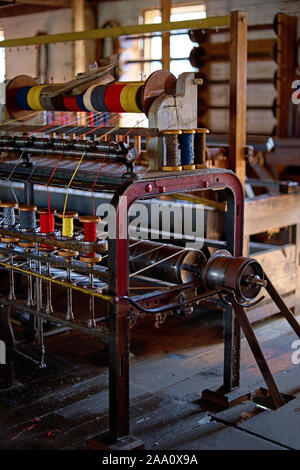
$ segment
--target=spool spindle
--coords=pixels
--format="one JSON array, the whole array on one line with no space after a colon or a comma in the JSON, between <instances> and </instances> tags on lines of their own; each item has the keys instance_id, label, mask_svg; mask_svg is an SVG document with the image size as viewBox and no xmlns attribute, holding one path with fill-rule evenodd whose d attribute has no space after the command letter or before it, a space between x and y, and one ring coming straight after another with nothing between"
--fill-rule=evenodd
<instances>
[{"instance_id":1,"label":"spool spindle","mask_svg":"<svg viewBox=\"0 0 300 470\"><path fill-rule=\"evenodd\" d=\"M54 215L56 213L56 209L54 209L42 208L37 211L40 216L40 229L41 233L49 234L54 232L55 228L55 224Z\"/></svg>"},{"instance_id":2,"label":"spool spindle","mask_svg":"<svg viewBox=\"0 0 300 470\"><path fill-rule=\"evenodd\" d=\"M74 219L78 217L78 213L74 211L65 211L67 212L58 214L58 217L62 219L62 236L65 237L69 238L73 237L74 233Z\"/></svg>"},{"instance_id":3,"label":"spool spindle","mask_svg":"<svg viewBox=\"0 0 300 470\"><path fill-rule=\"evenodd\" d=\"M206 136L209 132L209 130L205 128L198 128L200 129L196 129L196 133L194 137L194 148L195 164L196 168L205 168L207 167L206 162Z\"/></svg>"},{"instance_id":4,"label":"spool spindle","mask_svg":"<svg viewBox=\"0 0 300 470\"><path fill-rule=\"evenodd\" d=\"M96 216L84 216L79 218L80 222L82 222L84 227L84 241L87 242L96 242L97 240L97 227L98 223L101 219L100 217Z\"/></svg>"},{"instance_id":5,"label":"spool spindle","mask_svg":"<svg viewBox=\"0 0 300 470\"><path fill-rule=\"evenodd\" d=\"M166 130L162 131L163 139L163 162L162 171L178 171L182 170L182 166L180 164L180 156L178 144L178 136L182 134L182 130Z\"/></svg>"},{"instance_id":6,"label":"spool spindle","mask_svg":"<svg viewBox=\"0 0 300 470\"><path fill-rule=\"evenodd\" d=\"M35 230L36 226L36 215L37 207L34 205L23 205L19 206L19 217L20 229L23 230Z\"/></svg>"},{"instance_id":7,"label":"spool spindle","mask_svg":"<svg viewBox=\"0 0 300 470\"><path fill-rule=\"evenodd\" d=\"M196 132L194 129L183 129L182 134L178 136L179 144L181 151L181 162L183 170L190 170L195 169L194 158L194 136Z\"/></svg>"}]
</instances>

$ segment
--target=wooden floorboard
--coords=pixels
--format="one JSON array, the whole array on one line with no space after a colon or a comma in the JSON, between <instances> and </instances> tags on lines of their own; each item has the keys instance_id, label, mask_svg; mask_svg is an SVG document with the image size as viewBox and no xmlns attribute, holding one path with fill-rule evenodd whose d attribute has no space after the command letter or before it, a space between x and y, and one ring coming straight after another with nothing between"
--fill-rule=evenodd
<instances>
[{"instance_id":1,"label":"wooden floorboard","mask_svg":"<svg viewBox=\"0 0 300 470\"><path fill-rule=\"evenodd\" d=\"M222 384L223 360L222 322L219 313L187 320L170 319L157 331L149 320L140 323L131 331L130 380L131 410L131 432L144 441L147 449L285 449L289 440L291 448L298 448L289 436L284 440L275 435L268 435L267 428L258 433L256 423L267 422L266 418L281 421L287 427L290 419L276 418L287 409L288 415L293 408L292 401L276 412L263 411L250 401L229 410L220 412L203 408L200 399L203 388L215 389ZM97 341L84 337L80 334L69 332L46 340L47 353L50 366L47 371L34 371L17 363L15 387L0 391L0 448L30 448L71 449L84 448L84 440L108 430L108 384L107 353ZM300 392L299 367L291 364L292 344L295 337L284 320L277 318L257 325L256 333L282 392L296 394ZM264 385L249 348L243 338L242 354L241 393L259 388ZM291 418L296 430L300 412ZM35 423L34 418L41 419Z\"/></svg>"}]
</instances>

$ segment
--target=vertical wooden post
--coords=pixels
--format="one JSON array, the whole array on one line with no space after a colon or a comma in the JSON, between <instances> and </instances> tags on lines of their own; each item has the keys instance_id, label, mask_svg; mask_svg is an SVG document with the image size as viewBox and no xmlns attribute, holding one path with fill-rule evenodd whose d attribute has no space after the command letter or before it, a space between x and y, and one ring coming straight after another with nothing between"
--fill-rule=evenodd
<instances>
[{"instance_id":1,"label":"vertical wooden post","mask_svg":"<svg viewBox=\"0 0 300 470\"><path fill-rule=\"evenodd\" d=\"M167 32L166 33L162 33L162 69L165 70L170 70L170 34L171 33ZM169 22L170 20L171 8L171 0L161 0L161 10L162 22Z\"/></svg>"},{"instance_id":2,"label":"vertical wooden post","mask_svg":"<svg viewBox=\"0 0 300 470\"><path fill-rule=\"evenodd\" d=\"M277 90L277 100L276 117L277 121L276 132L277 137L289 137L293 136L291 109L293 106L291 105L292 83L296 77L296 56L295 51L297 39L297 17L286 15L280 12L277 16L277 33L278 37L277 42L277 60L278 66L276 86Z\"/></svg>"},{"instance_id":3,"label":"vertical wooden post","mask_svg":"<svg viewBox=\"0 0 300 470\"><path fill-rule=\"evenodd\" d=\"M247 90L247 13L240 11L235 11L231 13L230 34L230 116L229 139L229 168L234 171L240 179L244 186L245 181L245 173L246 167L245 156L246 134L246 112Z\"/></svg>"},{"instance_id":4,"label":"vertical wooden post","mask_svg":"<svg viewBox=\"0 0 300 470\"><path fill-rule=\"evenodd\" d=\"M85 46L84 41L74 41L73 50L73 56L74 76L81 72L85 72L86 67L85 60ZM84 0L72 0L72 12L73 30L74 32L79 31L85 31L84 4Z\"/></svg>"}]
</instances>

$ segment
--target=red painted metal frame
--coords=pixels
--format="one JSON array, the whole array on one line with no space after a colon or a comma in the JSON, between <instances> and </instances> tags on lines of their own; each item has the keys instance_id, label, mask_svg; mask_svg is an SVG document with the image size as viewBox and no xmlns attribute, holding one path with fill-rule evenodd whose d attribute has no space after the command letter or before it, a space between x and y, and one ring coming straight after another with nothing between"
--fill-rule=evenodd
<instances>
[{"instance_id":1,"label":"red painted metal frame","mask_svg":"<svg viewBox=\"0 0 300 470\"><path fill-rule=\"evenodd\" d=\"M237 176L232 171L221 169L206 169L187 173L166 176L162 173L149 177L135 180L131 179L115 193L112 202L116 210L116 240L110 240L108 250L109 282L109 293L119 299L128 296L129 276L128 233L127 229L129 208L137 200L142 198L158 196L162 194L185 193L202 190L218 190L225 189L227 198L226 229L226 235L227 249L235 256L242 256L244 199L243 189ZM121 300L114 303L109 303L108 310L109 345L109 378L110 436L113 443L129 434L129 321L130 309L125 300ZM234 313L226 313L225 321L224 388L230 389L239 385L240 349L240 329L236 321Z\"/></svg>"}]
</instances>

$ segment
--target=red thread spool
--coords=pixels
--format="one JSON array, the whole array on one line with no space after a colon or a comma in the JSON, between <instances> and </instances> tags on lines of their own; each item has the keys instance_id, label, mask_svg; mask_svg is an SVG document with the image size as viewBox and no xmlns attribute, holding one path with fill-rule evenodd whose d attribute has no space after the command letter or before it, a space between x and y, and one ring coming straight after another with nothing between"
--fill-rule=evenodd
<instances>
[{"instance_id":1,"label":"red thread spool","mask_svg":"<svg viewBox=\"0 0 300 470\"><path fill-rule=\"evenodd\" d=\"M107 89L105 93L104 99L105 105L110 112L114 112L119 113L125 112L122 106L121 107L120 98L121 93L122 89L128 84L124 83L126 84L116 84L110 85Z\"/></svg>"},{"instance_id":2,"label":"red thread spool","mask_svg":"<svg viewBox=\"0 0 300 470\"><path fill-rule=\"evenodd\" d=\"M84 241L87 242L96 242L97 240L97 227L98 223L101 219L97 216L85 216L80 218L80 222L82 222L84 227Z\"/></svg>"},{"instance_id":3,"label":"red thread spool","mask_svg":"<svg viewBox=\"0 0 300 470\"><path fill-rule=\"evenodd\" d=\"M79 112L83 110L78 106L77 97L78 96L64 96L63 98L63 102L65 107L68 111Z\"/></svg>"},{"instance_id":4,"label":"red thread spool","mask_svg":"<svg viewBox=\"0 0 300 470\"><path fill-rule=\"evenodd\" d=\"M53 233L55 228L54 214L56 213L56 209L48 209L47 208L43 209L37 210L40 215L40 229L42 233L47 233L45 234Z\"/></svg>"}]
</instances>

